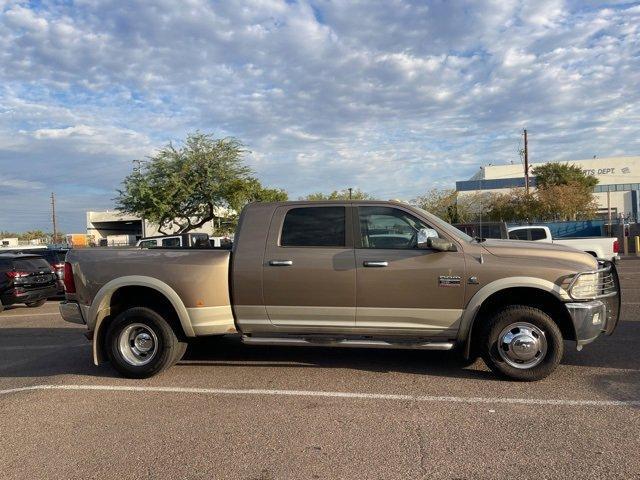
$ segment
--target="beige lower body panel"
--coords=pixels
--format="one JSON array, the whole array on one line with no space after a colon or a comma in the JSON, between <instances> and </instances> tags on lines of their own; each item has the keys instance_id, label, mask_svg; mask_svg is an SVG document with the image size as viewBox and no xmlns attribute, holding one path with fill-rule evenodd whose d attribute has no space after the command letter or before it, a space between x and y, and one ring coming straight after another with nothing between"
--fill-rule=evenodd
<instances>
[{"instance_id":1,"label":"beige lower body panel","mask_svg":"<svg viewBox=\"0 0 640 480\"><path fill-rule=\"evenodd\" d=\"M388 308L366 307L357 307L356 328L393 329L432 330L455 329L458 327L463 313L463 309L431 309L409 308Z\"/></svg>"},{"instance_id":2,"label":"beige lower body panel","mask_svg":"<svg viewBox=\"0 0 640 480\"><path fill-rule=\"evenodd\" d=\"M455 337L463 313L463 309L439 309L344 307L324 307L270 306L244 305L234 307L238 325L241 331L248 334L273 333L332 333L350 335L374 335ZM266 316L268 309L270 317Z\"/></svg>"},{"instance_id":3,"label":"beige lower body panel","mask_svg":"<svg viewBox=\"0 0 640 480\"><path fill-rule=\"evenodd\" d=\"M230 306L219 306L215 307L186 308L195 334L199 336L228 334L237 332L232 311Z\"/></svg>"}]
</instances>

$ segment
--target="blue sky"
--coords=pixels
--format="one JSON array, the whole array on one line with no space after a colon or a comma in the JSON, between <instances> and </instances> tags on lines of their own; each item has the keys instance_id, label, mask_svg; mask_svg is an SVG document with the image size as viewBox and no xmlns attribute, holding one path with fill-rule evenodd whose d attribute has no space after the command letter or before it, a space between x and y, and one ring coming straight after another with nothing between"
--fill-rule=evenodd
<instances>
[{"instance_id":1,"label":"blue sky","mask_svg":"<svg viewBox=\"0 0 640 480\"><path fill-rule=\"evenodd\" d=\"M49 194L56 191L60 227L67 232L85 230L85 211L111 208L116 189L136 159L153 153L154 149L195 129L241 139L251 151L246 160L266 185L285 188L293 199L311 192L356 187L382 198L412 199L434 187L454 187L454 181L472 176L481 164L519 162L520 130L528 127L532 162L640 154L640 5L636 2L550 1L469 1L301 2L266 0L239 2L182 1L126 2L99 1L19 2L0 0L0 230L49 229Z\"/></svg>"}]
</instances>

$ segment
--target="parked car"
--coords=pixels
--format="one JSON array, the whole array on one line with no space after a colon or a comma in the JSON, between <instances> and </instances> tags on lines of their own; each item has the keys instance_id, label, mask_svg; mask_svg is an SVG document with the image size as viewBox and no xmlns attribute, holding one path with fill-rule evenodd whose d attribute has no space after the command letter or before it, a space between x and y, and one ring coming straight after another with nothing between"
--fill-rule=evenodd
<instances>
[{"instance_id":1,"label":"parked car","mask_svg":"<svg viewBox=\"0 0 640 480\"><path fill-rule=\"evenodd\" d=\"M207 248L209 245L209 236L204 233L187 233L183 234L144 237L137 242L136 246L142 248L165 247L179 247L202 248Z\"/></svg>"},{"instance_id":2,"label":"parked car","mask_svg":"<svg viewBox=\"0 0 640 480\"><path fill-rule=\"evenodd\" d=\"M550 229L545 226L528 225L528 226L509 227L508 234L510 239L524 240L551 243L568 246L585 252L597 258L615 261L619 259L619 243L617 238L611 237L571 237L553 238Z\"/></svg>"},{"instance_id":3,"label":"parked car","mask_svg":"<svg viewBox=\"0 0 640 480\"><path fill-rule=\"evenodd\" d=\"M43 257L33 254L11 253L2 253L0 257L0 312L5 306L16 304L25 304L29 307L37 307L43 305L49 297L55 296L57 292L57 278L49 263Z\"/></svg>"},{"instance_id":4,"label":"parked car","mask_svg":"<svg viewBox=\"0 0 640 480\"><path fill-rule=\"evenodd\" d=\"M516 380L538 380L550 374L561 361L565 340L574 341L578 350L604 333L611 334L618 323L620 307L619 285L615 265L562 245L502 240L476 240L425 211L402 203L369 201L249 203L241 215L232 250L158 249L116 251L71 249L65 265L66 302L60 305L61 316L71 322L86 324L93 342L93 355L96 365L108 358L122 375L138 378L153 376L181 359L190 338L240 332L244 343L252 345L359 347L435 350L458 350L465 360L474 360L479 354L494 372Z\"/></svg>"},{"instance_id":5,"label":"parked car","mask_svg":"<svg viewBox=\"0 0 640 480\"><path fill-rule=\"evenodd\" d=\"M57 296L64 295L64 268L65 256L69 249L61 248L57 248L53 249L48 249L37 252L38 254L48 261L57 278Z\"/></svg>"}]
</instances>

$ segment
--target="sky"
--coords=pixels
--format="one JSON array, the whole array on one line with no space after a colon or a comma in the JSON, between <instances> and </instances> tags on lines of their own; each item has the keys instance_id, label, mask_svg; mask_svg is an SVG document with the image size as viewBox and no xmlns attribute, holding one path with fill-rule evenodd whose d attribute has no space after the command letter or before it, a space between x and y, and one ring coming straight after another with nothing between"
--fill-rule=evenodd
<instances>
[{"instance_id":1,"label":"sky","mask_svg":"<svg viewBox=\"0 0 640 480\"><path fill-rule=\"evenodd\" d=\"M178 142L194 130L241 139L250 152L245 159L265 186L285 188L293 199L313 192L355 187L383 199L411 199L433 188L448 188L476 173L481 165L519 162L523 127L528 129L531 162L640 154L640 2L535 0L531 1L298 1L252 0L244 2L191 0L118 2L97 0L19 2L0 0L0 230L50 229L50 193L56 193L58 222L64 232L83 232L86 227L86 211L112 208L117 187L133 167L132 160L144 158L169 141Z\"/></svg>"}]
</instances>

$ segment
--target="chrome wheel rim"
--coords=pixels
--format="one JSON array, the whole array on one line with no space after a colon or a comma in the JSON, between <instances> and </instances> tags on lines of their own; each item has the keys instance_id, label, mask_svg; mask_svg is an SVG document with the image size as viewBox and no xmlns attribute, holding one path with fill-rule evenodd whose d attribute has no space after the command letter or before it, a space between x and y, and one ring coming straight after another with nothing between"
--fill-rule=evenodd
<instances>
[{"instance_id":1,"label":"chrome wheel rim","mask_svg":"<svg viewBox=\"0 0 640 480\"><path fill-rule=\"evenodd\" d=\"M134 323L129 325L120 332L118 339L118 349L124 360L129 364L133 366L142 366L148 364L155 356L158 349L158 342L156 334L149 326L139 323Z\"/></svg>"},{"instance_id":2,"label":"chrome wheel rim","mask_svg":"<svg viewBox=\"0 0 640 480\"><path fill-rule=\"evenodd\" d=\"M532 368L539 364L544 358L547 352L547 341L544 331L532 324L527 322L518 322L509 325L500 332L497 345L498 351L501 357L506 363L515 368L522 369L527 369Z\"/></svg>"}]
</instances>

